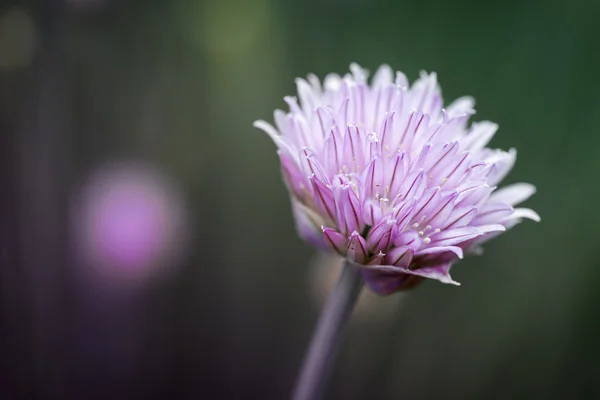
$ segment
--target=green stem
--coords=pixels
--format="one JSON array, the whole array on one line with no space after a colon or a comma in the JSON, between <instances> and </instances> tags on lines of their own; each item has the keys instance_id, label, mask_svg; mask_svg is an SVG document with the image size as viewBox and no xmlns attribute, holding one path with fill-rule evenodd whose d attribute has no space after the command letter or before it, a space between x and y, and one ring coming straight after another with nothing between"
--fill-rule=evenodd
<instances>
[{"instance_id":1,"label":"green stem","mask_svg":"<svg viewBox=\"0 0 600 400\"><path fill-rule=\"evenodd\" d=\"M293 395L293 400L318 400L322 398L328 381L339 345L342 337L343 329L349 318L363 286L362 278L356 266L346 261L335 289L328 298L321 314L295 388Z\"/></svg>"}]
</instances>

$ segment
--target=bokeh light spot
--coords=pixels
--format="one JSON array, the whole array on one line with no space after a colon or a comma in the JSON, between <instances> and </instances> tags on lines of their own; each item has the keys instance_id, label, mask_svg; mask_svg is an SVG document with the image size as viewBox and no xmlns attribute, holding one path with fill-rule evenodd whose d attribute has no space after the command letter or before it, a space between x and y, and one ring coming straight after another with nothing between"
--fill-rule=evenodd
<instances>
[{"instance_id":1,"label":"bokeh light spot","mask_svg":"<svg viewBox=\"0 0 600 400\"><path fill-rule=\"evenodd\" d=\"M74 217L77 246L85 272L96 278L108 278L114 282L129 282L146 281L146 278L171 270L176 264L185 242L184 209L180 193L174 187L173 182L151 167L126 164L116 164L102 167L91 177L80 193L76 204Z\"/></svg>"}]
</instances>

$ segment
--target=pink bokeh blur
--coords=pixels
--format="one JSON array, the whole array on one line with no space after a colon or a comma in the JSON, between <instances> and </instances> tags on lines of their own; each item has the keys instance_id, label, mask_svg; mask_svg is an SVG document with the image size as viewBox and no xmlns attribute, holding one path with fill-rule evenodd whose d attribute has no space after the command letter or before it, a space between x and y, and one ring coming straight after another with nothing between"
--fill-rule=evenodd
<instances>
[{"instance_id":1,"label":"pink bokeh blur","mask_svg":"<svg viewBox=\"0 0 600 400\"><path fill-rule=\"evenodd\" d=\"M130 163L104 165L91 175L76 197L74 211L75 243L81 272L84 276L112 284L128 284L145 283L174 269L180 261L182 253L185 249L186 234L184 202L173 181L155 167Z\"/></svg>"}]
</instances>

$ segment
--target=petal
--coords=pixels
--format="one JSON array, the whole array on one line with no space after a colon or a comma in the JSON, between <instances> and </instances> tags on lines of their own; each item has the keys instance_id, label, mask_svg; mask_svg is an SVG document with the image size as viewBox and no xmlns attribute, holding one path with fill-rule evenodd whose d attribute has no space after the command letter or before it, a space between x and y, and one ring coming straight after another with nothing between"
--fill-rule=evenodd
<instances>
[{"instance_id":1,"label":"petal","mask_svg":"<svg viewBox=\"0 0 600 400\"><path fill-rule=\"evenodd\" d=\"M445 226L440 230L448 230L452 228L457 228L462 227L468 224L477 214L478 210L476 206L469 206L467 207L455 208L451 214L446 221Z\"/></svg>"},{"instance_id":2,"label":"petal","mask_svg":"<svg viewBox=\"0 0 600 400\"><path fill-rule=\"evenodd\" d=\"M414 217L419 224L423 222L430 216L432 211L438 207L441 196L440 191L440 187L435 187L427 190L419 199L415 207L417 211L415 212Z\"/></svg>"},{"instance_id":3,"label":"petal","mask_svg":"<svg viewBox=\"0 0 600 400\"><path fill-rule=\"evenodd\" d=\"M284 151L277 151L280 158L282 173L285 181L288 186L298 198L302 198L306 189L310 190L309 183L304 174L300 169L297 163L293 161Z\"/></svg>"},{"instance_id":4,"label":"petal","mask_svg":"<svg viewBox=\"0 0 600 400\"><path fill-rule=\"evenodd\" d=\"M372 257L371 258L367 263L366 265L369 266L379 266L382 264L385 257L385 255L383 252L379 252L378 254Z\"/></svg>"},{"instance_id":5,"label":"petal","mask_svg":"<svg viewBox=\"0 0 600 400\"><path fill-rule=\"evenodd\" d=\"M432 239L432 246L439 247L455 245L461 243L479 236L483 235L483 232L473 227L467 226L443 231L435 235Z\"/></svg>"},{"instance_id":6,"label":"petal","mask_svg":"<svg viewBox=\"0 0 600 400\"><path fill-rule=\"evenodd\" d=\"M474 108L475 102L474 98L469 96L464 96L457 99L450 104L447 108L448 117L452 118L454 116L467 113L472 114L475 112Z\"/></svg>"},{"instance_id":7,"label":"petal","mask_svg":"<svg viewBox=\"0 0 600 400\"><path fill-rule=\"evenodd\" d=\"M333 229L321 226L323 241L328 247L339 254L344 255L346 251L346 248L348 241L346 237L340 233Z\"/></svg>"},{"instance_id":8,"label":"petal","mask_svg":"<svg viewBox=\"0 0 600 400\"><path fill-rule=\"evenodd\" d=\"M336 221L336 210L334 198L332 190L324 183L320 180L314 175L309 178L313 191L313 198L314 202L321 212L329 217L330 221Z\"/></svg>"},{"instance_id":9,"label":"petal","mask_svg":"<svg viewBox=\"0 0 600 400\"><path fill-rule=\"evenodd\" d=\"M380 131L381 133L380 137L381 149L383 155L388 156L392 155L396 152L396 148L398 143L398 138L395 137L394 133L394 118L395 112L388 113L387 112Z\"/></svg>"},{"instance_id":10,"label":"petal","mask_svg":"<svg viewBox=\"0 0 600 400\"><path fill-rule=\"evenodd\" d=\"M425 132L429 130L430 117L431 116L420 111L416 111L411 113L406 122L405 123L403 115L398 123L400 136L398 143L398 147L408 150L415 146L422 147L421 143L413 145L416 139L420 137L424 137Z\"/></svg>"},{"instance_id":11,"label":"petal","mask_svg":"<svg viewBox=\"0 0 600 400\"><path fill-rule=\"evenodd\" d=\"M278 148L283 150L290 154L297 162L298 158L295 151L284 139L277 131L272 125L263 120L258 120L253 123L253 126L257 128L262 130L269 135Z\"/></svg>"},{"instance_id":12,"label":"petal","mask_svg":"<svg viewBox=\"0 0 600 400\"><path fill-rule=\"evenodd\" d=\"M296 79L297 90L301 106L306 116L310 116L319 104L320 102L317 94L311 86L307 81L301 78Z\"/></svg>"},{"instance_id":13,"label":"petal","mask_svg":"<svg viewBox=\"0 0 600 400\"><path fill-rule=\"evenodd\" d=\"M407 201L401 203L393 209L392 217L396 220L394 228L399 235L406 227L412 219L414 215L414 201Z\"/></svg>"},{"instance_id":14,"label":"petal","mask_svg":"<svg viewBox=\"0 0 600 400\"><path fill-rule=\"evenodd\" d=\"M325 90L332 91L338 91L340 88L342 84L342 79L339 74L332 73L325 76L323 84Z\"/></svg>"},{"instance_id":15,"label":"petal","mask_svg":"<svg viewBox=\"0 0 600 400\"><path fill-rule=\"evenodd\" d=\"M436 207L432 209L431 213L431 217L428 216L428 225L436 228L444 224L454 209L455 205L455 200L458 195L458 191L454 190L452 191L442 192L440 195L439 202Z\"/></svg>"},{"instance_id":16,"label":"petal","mask_svg":"<svg viewBox=\"0 0 600 400\"><path fill-rule=\"evenodd\" d=\"M503 220L514 212L511 206L504 203L488 203L483 206L480 209L477 216L474 219L472 224L476 226L479 225L483 225L493 223L497 223Z\"/></svg>"},{"instance_id":17,"label":"petal","mask_svg":"<svg viewBox=\"0 0 600 400\"><path fill-rule=\"evenodd\" d=\"M423 267L418 269L405 271L405 273L414 275L430 279L434 279L439 281L443 283L455 285L460 287L460 284L452 279L449 272L452 264L449 263L442 264L430 267Z\"/></svg>"},{"instance_id":18,"label":"petal","mask_svg":"<svg viewBox=\"0 0 600 400\"><path fill-rule=\"evenodd\" d=\"M385 256L385 263L389 265L393 265L399 268L407 268L410 264L413 258L413 249L409 246L402 246L400 247L396 247L390 250Z\"/></svg>"},{"instance_id":19,"label":"petal","mask_svg":"<svg viewBox=\"0 0 600 400\"><path fill-rule=\"evenodd\" d=\"M475 227L481 232L485 234L493 232L501 232L506 230L506 229L503 225L499 224L488 224L486 225L479 226Z\"/></svg>"},{"instance_id":20,"label":"petal","mask_svg":"<svg viewBox=\"0 0 600 400\"><path fill-rule=\"evenodd\" d=\"M399 193L403 182L405 177L405 171L407 171L408 163L405 159L404 153L397 153L388 162L386 168L385 175L389 180L385 188L386 196L394 196Z\"/></svg>"},{"instance_id":21,"label":"petal","mask_svg":"<svg viewBox=\"0 0 600 400\"><path fill-rule=\"evenodd\" d=\"M405 74L400 71L397 71L396 74L395 80L395 84L399 87L404 88L402 89L408 88L409 84L409 82Z\"/></svg>"},{"instance_id":22,"label":"petal","mask_svg":"<svg viewBox=\"0 0 600 400\"><path fill-rule=\"evenodd\" d=\"M450 172L446 167L451 164L454 159L455 161L459 146L458 141L454 141L446 144L441 147L436 153L437 153L433 160L430 160L431 164L424 167L428 172L430 179L435 179L439 175L446 175Z\"/></svg>"},{"instance_id":23,"label":"petal","mask_svg":"<svg viewBox=\"0 0 600 400\"><path fill-rule=\"evenodd\" d=\"M394 236L393 244L398 247L405 246L410 246L414 250L418 249L421 245L422 241L420 235L414 230L409 230L404 232L399 235Z\"/></svg>"},{"instance_id":24,"label":"petal","mask_svg":"<svg viewBox=\"0 0 600 400\"><path fill-rule=\"evenodd\" d=\"M467 206L478 205L488 198L493 189L485 183L480 181L475 181L471 182L468 182L462 185L459 189L459 195L456 200L456 206Z\"/></svg>"},{"instance_id":25,"label":"petal","mask_svg":"<svg viewBox=\"0 0 600 400\"><path fill-rule=\"evenodd\" d=\"M329 107L318 107L316 110L317 117L323 138L327 138L334 126L334 119L332 111Z\"/></svg>"},{"instance_id":26,"label":"petal","mask_svg":"<svg viewBox=\"0 0 600 400\"><path fill-rule=\"evenodd\" d=\"M507 152L501 151L496 151L494 155L486 160L492 164L488 178L488 184L492 186L495 185L503 179L510 171L514 165L516 160L517 151L513 148Z\"/></svg>"},{"instance_id":27,"label":"petal","mask_svg":"<svg viewBox=\"0 0 600 400\"><path fill-rule=\"evenodd\" d=\"M385 253L392 239L391 232L396 220L392 219L383 218L370 230L367 236L367 245L368 249L370 249L372 253L378 253L381 251Z\"/></svg>"},{"instance_id":28,"label":"petal","mask_svg":"<svg viewBox=\"0 0 600 400\"><path fill-rule=\"evenodd\" d=\"M420 282L423 278L395 271L390 272L385 270L360 268L360 271L366 285L370 290L379 295L384 296L392 294L401 290L405 290L413 287Z\"/></svg>"},{"instance_id":29,"label":"petal","mask_svg":"<svg viewBox=\"0 0 600 400\"><path fill-rule=\"evenodd\" d=\"M413 85L410 89L411 99L411 107L417 110L422 111L425 113L431 114L432 106L436 95L439 95L439 88L437 84L437 74L434 72L428 74L423 71L421 71L420 77Z\"/></svg>"},{"instance_id":30,"label":"petal","mask_svg":"<svg viewBox=\"0 0 600 400\"><path fill-rule=\"evenodd\" d=\"M382 211L379 202L370 199L366 199L363 204L362 211L362 218L366 224L372 226L376 224L380 220L382 216Z\"/></svg>"},{"instance_id":31,"label":"petal","mask_svg":"<svg viewBox=\"0 0 600 400\"><path fill-rule=\"evenodd\" d=\"M378 69L374 75L372 81L372 87L375 89L379 88L383 88L393 84L394 75L393 71L390 66L386 64L382 64Z\"/></svg>"},{"instance_id":32,"label":"petal","mask_svg":"<svg viewBox=\"0 0 600 400\"><path fill-rule=\"evenodd\" d=\"M293 135L298 148L308 147L318 152L322 150L323 141L320 132L316 132L312 129L306 117L302 114L293 114L290 120L291 128L291 132Z\"/></svg>"},{"instance_id":33,"label":"petal","mask_svg":"<svg viewBox=\"0 0 600 400\"><path fill-rule=\"evenodd\" d=\"M312 150L308 147L304 147L300 153L300 159L302 168L306 176L310 176L314 175L319 180L325 184L331 184L320 162Z\"/></svg>"},{"instance_id":34,"label":"petal","mask_svg":"<svg viewBox=\"0 0 600 400\"><path fill-rule=\"evenodd\" d=\"M362 67L358 64L358 63L355 62L351 63L349 68L356 82L365 82L369 74L368 70Z\"/></svg>"},{"instance_id":35,"label":"petal","mask_svg":"<svg viewBox=\"0 0 600 400\"><path fill-rule=\"evenodd\" d=\"M291 203L297 232L301 238L310 244L322 249L328 250L323 241L318 228L324 223L322 217L307 207L303 205L298 201L292 197Z\"/></svg>"},{"instance_id":36,"label":"petal","mask_svg":"<svg viewBox=\"0 0 600 400\"><path fill-rule=\"evenodd\" d=\"M294 96L286 96L285 95L284 100L288 105L292 114L300 114L303 112L302 111L298 104L297 98Z\"/></svg>"},{"instance_id":37,"label":"petal","mask_svg":"<svg viewBox=\"0 0 600 400\"><path fill-rule=\"evenodd\" d=\"M494 123L487 121L483 121L478 123L474 123L470 131L461 142L463 144L463 148L468 149L474 151L478 151L485 147L492 138L498 129L498 125Z\"/></svg>"},{"instance_id":38,"label":"petal","mask_svg":"<svg viewBox=\"0 0 600 400\"><path fill-rule=\"evenodd\" d=\"M438 247L429 247L419 251L415 253L415 257L420 256L430 255L434 255L451 252L455 254L458 258L463 259L463 251L460 247L454 246L440 246Z\"/></svg>"},{"instance_id":39,"label":"petal","mask_svg":"<svg viewBox=\"0 0 600 400\"><path fill-rule=\"evenodd\" d=\"M281 110L278 109L274 111L274 117L275 125L281 134L282 137L287 137L287 130L289 125L288 124L287 113Z\"/></svg>"},{"instance_id":40,"label":"petal","mask_svg":"<svg viewBox=\"0 0 600 400\"><path fill-rule=\"evenodd\" d=\"M349 104L350 100L346 96L339 106L339 107L335 114L334 118L337 128L341 131L346 128L348 123Z\"/></svg>"},{"instance_id":41,"label":"petal","mask_svg":"<svg viewBox=\"0 0 600 400\"><path fill-rule=\"evenodd\" d=\"M329 136L325 139L324 146L323 150L324 154L323 158L329 175L333 175L339 173L342 167L343 153L343 140L341 135L335 126L330 131Z\"/></svg>"},{"instance_id":42,"label":"petal","mask_svg":"<svg viewBox=\"0 0 600 400\"><path fill-rule=\"evenodd\" d=\"M461 151L452 162L448 164L445 172L445 176L442 176L440 185L446 185L446 187L454 187L458 185L461 181L469 167L471 156L470 151Z\"/></svg>"},{"instance_id":43,"label":"petal","mask_svg":"<svg viewBox=\"0 0 600 400\"><path fill-rule=\"evenodd\" d=\"M403 181L399 189L397 194L391 193L395 196L393 204L395 205L401 201L414 201L417 199L421 198L426 188L426 179L425 174L423 170L419 170L408 175Z\"/></svg>"},{"instance_id":44,"label":"petal","mask_svg":"<svg viewBox=\"0 0 600 400\"><path fill-rule=\"evenodd\" d=\"M368 253L365 240L358 232L354 231L349 237L349 241L347 247L347 257L352 261L359 264L362 264L366 262L368 255Z\"/></svg>"},{"instance_id":45,"label":"petal","mask_svg":"<svg viewBox=\"0 0 600 400\"><path fill-rule=\"evenodd\" d=\"M373 199L377 196L381 196L383 190L382 185L384 178L384 171L383 158L379 157L370 162L363 174L363 178L365 191L365 198Z\"/></svg>"},{"instance_id":46,"label":"petal","mask_svg":"<svg viewBox=\"0 0 600 400\"><path fill-rule=\"evenodd\" d=\"M536 192L536 187L532 185L527 183L516 183L498 190L491 194L490 199L491 202L499 202L508 204L513 206L526 200L532 195Z\"/></svg>"},{"instance_id":47,"label":"petal","mask_svg":"<svg viewBox=\"0 0 600 400\"><path fill-rule=\"evenodd\" d=\"M345 167L349 170L343 172L352 172L356 173L361 171L365 166L365 144L364 146L365 141L358 127L354 125L348 125L346 134L344 138L343 151L343 167Z\"/></svg>"},{"instance_id":48,"label":"petal","mask_svg":"<svg viewBox=\"0 0 600 400\"><path fill-rule=\"evenodd\" d=\"M337 213L337 217L338 225L343 232L349 233L355 231L362 232L364 225L362 219L362 215L359 200L351 185L347 184L346 185L334 187L335 201Z\"/></svg>"},{"instance_id":49,"label":"petal","mask_svg":"<svg viewBox=\"0 0 600 400\"><path fill-rule=\"evenodd\" d=\"M517 208L513 210L515 211L506 219L520 219L525 218L530 219L536 222L540 222L541 218L536 212L531 209L525 208Z\"/></svg>"}]
</instances>

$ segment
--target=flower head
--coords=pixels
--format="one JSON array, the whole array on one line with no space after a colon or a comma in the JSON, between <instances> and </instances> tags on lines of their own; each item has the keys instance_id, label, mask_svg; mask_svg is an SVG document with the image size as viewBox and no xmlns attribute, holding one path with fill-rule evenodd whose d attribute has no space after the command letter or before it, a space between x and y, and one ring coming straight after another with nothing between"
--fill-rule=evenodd
<instances>
[{"instance_id":1,"label":"flower head","mask_svg":"<svg viewBox=\"0 0 600 400\"><path fill-rule=\"evenodd\" d=\"M496 186L514 165L516 154L514 148L507 152L485 147L499 127L492 122L469 123L475 101L469 97L459 98L444 109L440 90L435 73L423 74L411 87L403 73L397 72L395 77L389 65L380 66L369 85L367 71L352 63L351 73L341 77L333 73L325 77L323 84L313 75L297 81L299 104L295 97L285 97L291 111L275 110L275 127L263 121L255 121L255 126L265 131L277 145L284 178L290 192L298 233L307 241L321 248L336 252L360 265L367 285L378 294L387 294L411 287L425 278L458 285L449 275L450 266L468 251L477 251L481 243L527 218L539 221L539 216L530 209L513 207L535 193L534 186L520 182L496 191Z\"/></svg>"}]
</instances>

